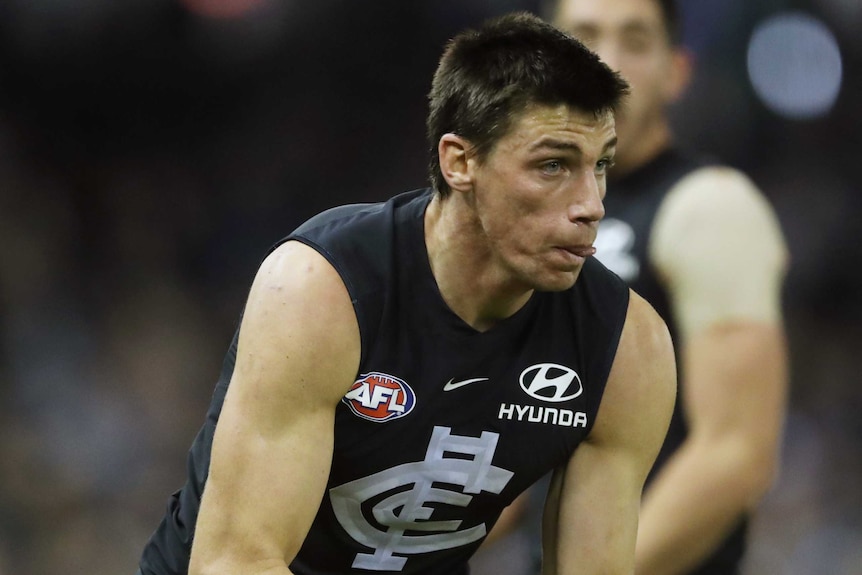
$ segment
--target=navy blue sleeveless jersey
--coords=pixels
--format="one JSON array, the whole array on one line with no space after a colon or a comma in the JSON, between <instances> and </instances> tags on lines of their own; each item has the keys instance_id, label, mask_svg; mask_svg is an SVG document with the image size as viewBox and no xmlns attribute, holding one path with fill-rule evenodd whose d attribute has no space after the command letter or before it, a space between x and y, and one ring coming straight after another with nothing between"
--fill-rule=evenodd
<instances>
[{"instance_id":1,"label":"navy blue sleeveless jersey","mask_svg":"<svg viewBox=\"0 0 862 575\"><path fill-rule=\"evenodd\" d=\"M597 258L627 281L634 291L645 298L665 320L675 340L678 331L666 288L648 257L648 247L656 215L667 193L684 177L697 169L712 164L709 160L684 154L671 148L648 164L618 180L609 183L609 190L605 202L606 216L600 225L597 240ZM744 551L745 525L741 525L719 550L697 570L689 575L727 575L735 573ZM677 401L669 430L653 470L653 476L686 438L687 432L681 401ZM684 384L684 375L679 368L680 388Z\"/></svg>"},{"instance_id":2,"label":"navy blue sleeveless jersey","mask_svg":"<svg viewBox=\"0 0 862 575\"><path fill-rule=\"evenodd\" d=\"M625 319L629 294L626 284L594 259L588 259L575 286L564 292L536 292L521 310L484 333L472 329L444 304L431 271L424 241L424 212L433 192L420 190L399 195L385 203L342 206L314 217L288 237L313 247L337 269L352 299L360 329L362 351L359 372L336 410L334 456L325 496L305 542L289 568L298 575L328 575L352 573L467 574L467 562L506 505L544 474L564 464L592 429ZM171 498L166 516L145 549L140 567L145 575L186 574L192 535L209 462L211 441L235 359L236 337L228 353L205 425L190 450L188 483Z\"/></svg>"}]
</instances>

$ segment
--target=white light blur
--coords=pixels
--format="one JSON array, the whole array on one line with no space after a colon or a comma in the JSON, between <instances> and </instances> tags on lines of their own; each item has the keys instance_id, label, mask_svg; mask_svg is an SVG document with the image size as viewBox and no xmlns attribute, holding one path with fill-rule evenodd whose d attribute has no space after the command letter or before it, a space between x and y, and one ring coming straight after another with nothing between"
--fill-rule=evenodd
<instances>
[{"instance_id":1,"label":"white light blur","mask_svg":"<svg viewBox=\"0 0 862 575\"><path fill-rule=\"evenodd\" d=\"M759 24L754 31L748 45L747 62L748 75L756 94L769 109L782 116L793 119L810 119L828 114L837 99L842 83L842 58L835 36L825 24L812 16L799 12L785 12L770 17Z\"/></svg>"}]
</instances>

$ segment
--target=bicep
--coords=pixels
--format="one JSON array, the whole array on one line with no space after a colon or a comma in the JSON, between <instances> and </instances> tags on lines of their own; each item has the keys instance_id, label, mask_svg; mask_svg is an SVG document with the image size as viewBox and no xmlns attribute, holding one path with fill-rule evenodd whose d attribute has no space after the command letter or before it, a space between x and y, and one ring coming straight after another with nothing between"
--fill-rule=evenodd
<instances>
[{"instance_id":1,"label":"bicep","mask_svg":"<svg viewBox=\"0 0 862 575\"><path fill-rule=\"evenodd\" d=\"M741 453L750 453L750 458L769 461L777 450L784 419L788 382L786 341L780 324L742 321L724 323L701 330L688 339L682 349L683 369L685 376L682 399L693 439L709 441L716 456L720 454L718 447L723 445L728 449L727 457L734 457Z\"/></svg>"},{"instance_id":2,"label":"bicep","mask_svg":"<svg viewBox=\"0 0 862 575\"><path fill-rule=\"evenodd\" d=\"M192 565L231 571L251 562L259 566L287 564L298 550L315 515L327 481L332 452L334 412L338 400L350 384L358 366L359 340L357 324L347 292L334 269L317 252L293 241L280 247L264 262L255 279L241 325L236 364L213 440L211 463L195 537Z\"/></svg>"},{"instance_id":3,"label":"bicep","mask_svg":"<svg viewBox=\"0 0 862 575\"><path fill-rule=\"evenodd\" d=\"M682 399L689 425L695 437L737 437L755 448L759 442L774 443L781 425L786 387L786 354L781 314L781 289L787 265L787 250L776 217L766 200L748 179L735 170L711 168L698 171L681 182L668 196L657 217L651 255L668 288L675 317L681 332L681 364L685 380Z\"/></svg>"},{"instance_id":4,"label":"bicep","mask_svg":"<svg viewBox=\"0 0 862 575\"><path fill-rule=\"evenodd\" d=\"M586 572L628 573L633 569L638 512L643 485L666 433L674 403L676 386L674 357L669 335L663 322L643 299L632 292L626 323L594 426L588 438L578 448L566 467L555 480L559 493L556 509L545 510L556 527L550 546L556 560L556 573L563 575L584 567Z\"/></svg>"}]
</instances>

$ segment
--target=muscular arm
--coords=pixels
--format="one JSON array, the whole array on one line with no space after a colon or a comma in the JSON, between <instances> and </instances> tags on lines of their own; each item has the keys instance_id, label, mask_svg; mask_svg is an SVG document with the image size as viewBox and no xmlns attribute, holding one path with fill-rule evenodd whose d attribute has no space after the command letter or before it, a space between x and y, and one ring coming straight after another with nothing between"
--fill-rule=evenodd
<instances>
[{"instance_id":1,"label":"muscular arm","mask_svg":"<svg viewBox=\"0 0 862 575\"><path fill-rule=\"evenodd\" d=\"M555 473L549 492L543 522L543 575L600 574L630 574L634 572L634 552L640 502L643 485L666 433L675 399L676 382L675 365L671 342L664 324L651 307L638 296L632 293L626 322L615 359L595 422L589 437L578 448L566 467Z\"/></svg>"},{"instance_id":2,"label":"muscular arm","mask_svg":"<svg viewBox=\"0 0 862 575\"><path fill-rule=\"evenodd\" d=\"M747 512L751 511L770 485L777 470L787 382L785 342L780 317L779 293L786 257L783 241L773 214L755 188L741 174L728 170L709 169L696 172L670 193L657 219L651 254L670 289L672 303L681 328L682 404L691 433L651 483L643 502L637 549L637 575L669 575L687 572L710 555Z\"/></svg>"},{"instance_id":3,"label":"muscular arm","mask_svg":"<svg viewBox=\"0 0 862 575\"><path fill-rule=\"evenodd\" d=\"M264 262L253 284L241 326L236 365L215 434L210 469L197 524L189 571L191 575L225 574L289 574L288 566L298 551L316 514L326 484L332 456L334 411L338 401L354 379L359 359L359 334L355 316L346 289L334 269L315 250L296 242L287 242L272 253Z\"/></svg>"}]
</instances>

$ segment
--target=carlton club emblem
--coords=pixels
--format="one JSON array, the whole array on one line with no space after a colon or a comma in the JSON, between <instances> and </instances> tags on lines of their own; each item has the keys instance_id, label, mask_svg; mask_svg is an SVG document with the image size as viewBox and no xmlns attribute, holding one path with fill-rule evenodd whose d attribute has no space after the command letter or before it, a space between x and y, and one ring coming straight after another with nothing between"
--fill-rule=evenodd
<instances>
[{"instance_id":1,"label":"carlton club emblem","mask_svg":"<svg viewBox=\"0 0 862 575\"><path fill-rule=\"evenodd\" d=\"M353 385L350 390L342 399L355 415L368 420L380 423L402 417L410 413L416 404L416 395L406 382L396 377L378 372L363 374Z\"/></svg>"},{"instance_id":2,"label":"carlton club emblem","mask_svg":"<svg viewBox=\"0 0 862 575\"><path fill-rule=\"evenodd\" d=\"M487 534L486 524L463 525L462 521L435 517L437 513L448 507L465 508L472 502L475 495L483 492L500 494L515 473L492 464L500 434L484 430L479 437L454 435L449 427L435 426L423 460L402 464L330 489L329 494L335 516L348 535L368 549L355 555L352 566L355 570L401 572L411 556L446 550L476 542Z\"/></svg>"}]
</instances>

